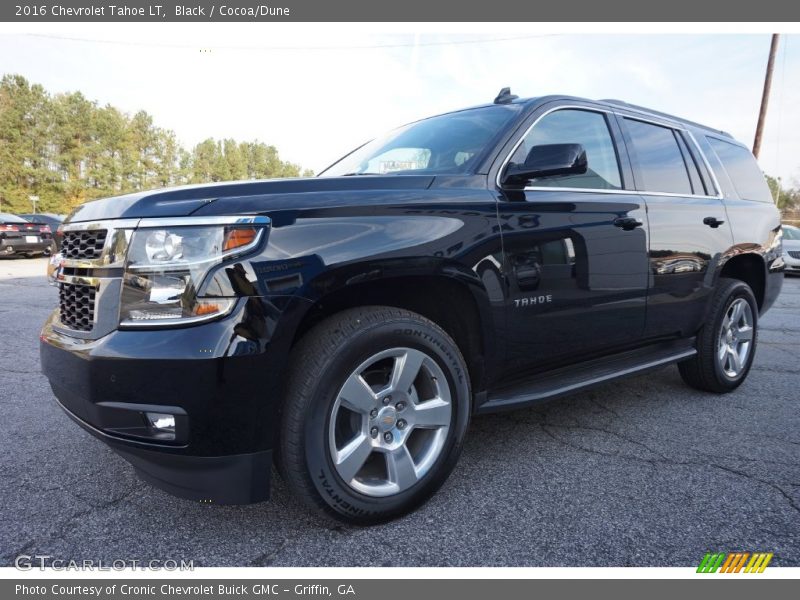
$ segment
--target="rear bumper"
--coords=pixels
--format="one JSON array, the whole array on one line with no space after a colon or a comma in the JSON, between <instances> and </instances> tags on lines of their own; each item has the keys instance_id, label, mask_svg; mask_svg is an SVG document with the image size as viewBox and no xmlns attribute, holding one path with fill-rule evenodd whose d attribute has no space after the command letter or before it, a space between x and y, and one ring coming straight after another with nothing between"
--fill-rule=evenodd
<instances>
[{"instance_id":1,"label":"rear bumper","mask_svg":"<svg viewBox=\"0 0 800 600\"><path fill-rule=\"evenodd\" d=\"M281 388L291 337L281 336L278 321L291 301L285 298L242 298L228 318L186 328L125 331L117 330L97 340L81 339L59 332L56 312L45 325L40 336L41 366L59 403L71 418L131 463L144 480L179 497L225 504L249 503L267 499ZM145 412L165 413L175 416L174 440L148 426Z\"/></svg>"},{"instance_id":2,"label":"rear bumper","mask_svg":"<svg viewBox=\"0 0 800 600\"><path fill-rule=\"evenodd\" d=\"M30 253L42 253L52 251L53 247L53 243L52 239L43 239L42 241L34 243L26 243L23 238L4 238L0 240L0 255L4 255Z\"/></svg>"}]
</instances>

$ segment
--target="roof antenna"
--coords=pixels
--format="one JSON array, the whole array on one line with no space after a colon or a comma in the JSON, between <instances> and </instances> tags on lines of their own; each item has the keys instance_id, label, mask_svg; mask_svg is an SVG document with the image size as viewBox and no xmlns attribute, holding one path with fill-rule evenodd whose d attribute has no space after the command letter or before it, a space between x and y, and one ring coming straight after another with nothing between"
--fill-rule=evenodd
<instances>
[{"instance_id":1,"label":"roof antenna","mask_svg":"<svg viewBox=\"0 0 800 600\"><path fill-rule=\"evenodd\" d=\"M506 87L502 88L497 96L494 100L494 104L509 104L519 96L511 94L510 87Z\"/></svg>"}]
</instances>

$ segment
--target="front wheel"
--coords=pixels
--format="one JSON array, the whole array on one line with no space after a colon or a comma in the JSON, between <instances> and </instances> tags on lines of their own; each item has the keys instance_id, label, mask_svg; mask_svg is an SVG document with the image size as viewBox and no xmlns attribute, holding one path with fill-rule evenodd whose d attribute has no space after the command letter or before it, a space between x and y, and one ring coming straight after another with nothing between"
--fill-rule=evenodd
<instances>
[{"instance_id":1,"label":"front wheel","mask_svg":"<svg viewBox=\"0 0 800 600\"><path fill-rule=\"evenodd\" d=\"M293 352L291 372L283 410L278 467L294 493L311 506L341 521L364 524L386 521L413 510L437 490L455 466L469 421L470 389L466 365L455 343L441 328L418 314L391 307L365 307L344 311L319 324L304 337Z\"/></svg>"},{"instance_id":2,"label":"front wheel","mask_svg":"<svg viewBox=\"0 0 800 600\"><path fill-rule=\"evenodd\" d=\"M757 345L758 306L751 288L741 280L721 279L712 301L708 321L699 334L697 340L697 354L690 359L678 364L680 373L686 383L700 390L721 393L733 391L746 379L752 365Z\"/></svg>"}]
</instances>

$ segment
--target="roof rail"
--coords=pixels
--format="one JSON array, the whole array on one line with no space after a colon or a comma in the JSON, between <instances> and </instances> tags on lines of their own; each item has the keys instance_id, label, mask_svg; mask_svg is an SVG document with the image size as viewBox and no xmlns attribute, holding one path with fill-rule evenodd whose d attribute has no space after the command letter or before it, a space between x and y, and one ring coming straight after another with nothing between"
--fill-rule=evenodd
<instances>
[{"instance_id":1,"label":"roof rail","mask_svg":"<svg viewBox=\"0 0 800 600\"><path fill-rule=\"evenodd\" d=\"M690 120L666 113L626 102L626 101L615 99L601 99L599 102L621 106L635 112L660 116L666 118L682 123L713 132L727 137L733 139L732 135L725 131L713 128Z\"/></svg>"}]
</instances>

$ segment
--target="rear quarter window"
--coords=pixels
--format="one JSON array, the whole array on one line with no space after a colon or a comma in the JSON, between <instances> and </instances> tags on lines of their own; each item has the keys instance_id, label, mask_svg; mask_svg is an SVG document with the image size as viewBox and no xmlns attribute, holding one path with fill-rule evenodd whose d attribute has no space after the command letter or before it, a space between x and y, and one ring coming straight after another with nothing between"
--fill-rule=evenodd
<instances>
[{"instance_id":1,"label":"rear quarter window","mask_svg":"<svg viewBox=\"0 0 800 600\"><path fill-rule=\"evenodd\" d=\"M744 200L763 202L772 202L772 197L764 176L754 157L749 150L741 146L720 139L707 136L707 140L723 167L740 198Z\"/></svg>"}]
</instances>

